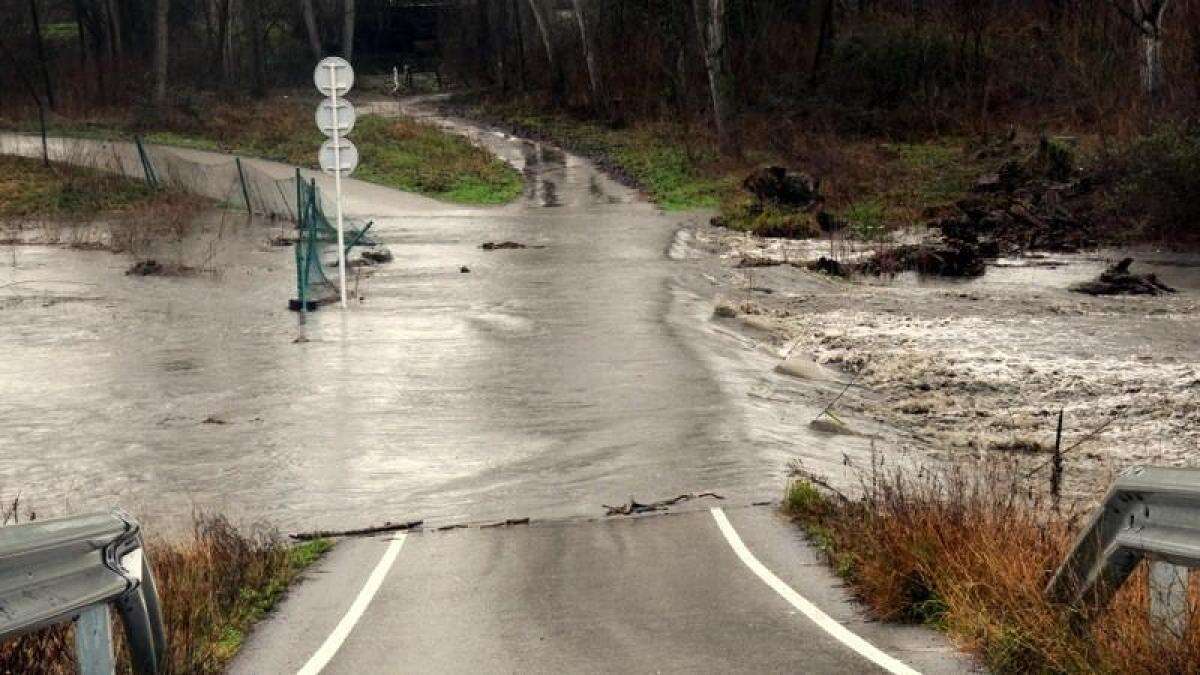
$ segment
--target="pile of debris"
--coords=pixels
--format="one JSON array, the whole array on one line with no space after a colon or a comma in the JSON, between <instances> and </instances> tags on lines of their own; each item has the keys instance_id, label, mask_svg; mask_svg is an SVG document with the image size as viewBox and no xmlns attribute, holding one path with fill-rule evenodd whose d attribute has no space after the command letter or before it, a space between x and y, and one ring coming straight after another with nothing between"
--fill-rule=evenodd
<instances>
[{"instance_id":1,"label":"pile of debris","mask_svg":"<svg viewBox=\"0 0 1200 675\"><path fill-rule=\"evenodd\" d=\"M885 249L855 267L858 272L878 275L909 271L941 276L974 277L984 275L988 261L1005 254L1018 254L1032 248L1068 252L1095 245L1088 213L1098 182L1095 177L1082 175L1075 166L1074 154L1064 141L1042 137L1036 150L1023 161L1008 160L994 173L981 176L976 182L971 195L952 205L928 210L934 218L927 224L941 233L940 240ZM1011 154L1016 146L1011 135L997 152Z\"/></svg>"},{"instance_id":2,"label":"pile of debris","mask_svg":"<svg viewBox=\"0 0 1200 675\"><path fill-rule=\"evenodd\" d=\"M1175 293L1176 290L1160 282L1155 274L1140 275L1131 273L1129 269L1133 262L1133 258L1126 258L1102 272L1096 280L1074 284L1068 290L1095 296L1104 295L1158 295L1164 293Z\"/></svg>"},{"instance_id":3,"label":"pile of debris","mask_svg":"<svg viewBox=\"0 0 1200 675\"><path fill-rule=\"evenodd\" d=\"M1065 140L1042 137L1035 152L1023 161L1013 160L1004 163L997 172L980 177L975 184L972 195L956 203L949 213L928 223L940 230L948 243L958 242L978 247L982 256L994 257L1002 253L1019 253L1032 248L1070 253L1096 244L1090 212L1100 181L1096 176L1083 174L1077 169L1074 154Z\"/></svg>"}]
</instances>

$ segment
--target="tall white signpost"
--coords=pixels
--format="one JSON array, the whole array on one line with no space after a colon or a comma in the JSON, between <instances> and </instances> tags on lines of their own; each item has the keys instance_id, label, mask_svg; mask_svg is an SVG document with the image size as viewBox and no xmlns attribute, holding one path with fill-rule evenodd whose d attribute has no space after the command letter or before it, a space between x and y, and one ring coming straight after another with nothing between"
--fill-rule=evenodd
<instances>
[{"instance_id":1,"label":"tall white signpost","mask_svg":"<svg viewBox=\"0 0 1200 675\"><path fill-rule=\"evenodd\" d=\"M314 74L314 82L318 90L328 98L318 106L316 117L317 126L330 139L323 144L319 152L319 160L322 170L333 175L335 179L335 193L340 302L343 309L347 307L346 274L346 259L342 197L342 176L351 174L357 166L359 158L357 148L343 136L352 130L356 119L355 110L351 103L343 98L352 88L354 81L354 72L349 62L339 57L327 57L318 64Z\"/></svg>"}]
</instances>

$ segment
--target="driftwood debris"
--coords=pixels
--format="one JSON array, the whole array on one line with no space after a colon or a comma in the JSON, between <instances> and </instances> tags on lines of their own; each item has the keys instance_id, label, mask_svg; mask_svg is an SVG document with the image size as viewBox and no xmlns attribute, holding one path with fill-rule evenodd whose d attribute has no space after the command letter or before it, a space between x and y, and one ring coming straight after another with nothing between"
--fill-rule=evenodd
<instances>
[{"instance_id":1,"label":"driftwood debris","mask_svg":"<svg viewBox=\"0 0 1200 675\"><path fill-rule=\"evenodd\" d=\"M708 497L723 500L724 496L711 492L693 493L680 495L674 498L662 500L646 504L640 503L631 498L629 503L618 506L603 505L607 511L606 516L629 515L665 510L670 506L686 501Z\"/></svg>"},{"instance_id":2,"label":"driftwood debris","mask_svg":"<svg viewBox=\"0 0 1200 675\"><path fill-rule=\"evenodd\" d=\"M289 534L290 538L299 541L308 541L325 538L359 536L366 536L388 532L414 530L421 527L423 523L422 519L403 523L395 523L387 522L382 525L350 530L322 530Z\"/></svg>"},{"instance_id":3,"label":"driftwood debris","mask_svg":"<svg viewBox=\"0 0 1200 675\"><path fill-rule=\"evenodd\" d=\"M1125 258L1100 274L1097 280L1075 284L1070 287L1071 291L1092 295L1158 295L1164 293L1176 293L1176 289L1169 287L1158 280L1155 274L1135 274L1129 271L1133 258Z\"/></svg>"},{"instance_id":4,"label":"driftwood debris","mask_svg":"<svg viewBox=\"0 0 1200 675\"><path fill-rule=\"evenodd\" d=\"M531 248L536 249L546 248L543 246L532 246L513 241L493 242L489 241L480 245L481 249L486 251L503 250L518 250Z\"/></svg>"}]
</instances>

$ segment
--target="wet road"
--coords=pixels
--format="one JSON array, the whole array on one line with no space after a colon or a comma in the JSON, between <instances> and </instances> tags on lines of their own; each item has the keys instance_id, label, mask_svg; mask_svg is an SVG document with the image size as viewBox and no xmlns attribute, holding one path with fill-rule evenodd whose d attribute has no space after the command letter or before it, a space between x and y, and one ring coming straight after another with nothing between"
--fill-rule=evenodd
<instances>
[{"instance_id":1,"label":"wet road","mask_svg":"<svg viewBox=\"0 0 1200 675\"><path fill-rule=\"evenodd\" d=\"M867 442L810 435L785 417L805 414L805 406L783 412L747 394L766 387L772 397L794 385L769 374L775 358L713 323L699 263L670 256L682 218L663 214L579 159L498 133L474 131L478 140L525 171L529 187L521 202L504 208L460 208L354 181L347 182L349 215L376 221L374 234L396 254L396 260L357 282L364 299L345 314L330 307L311 316L300 344L295 316L284 305L294 295L291 251L266 245L281 226L222 217L221 235L209 241L215 274L183 278L125 277L128 259L102 252L13 246L13 263L0 266L3 308L0 415L1 484L50 512L119 503L151 521L184 519L196 505L289 528L344 527L419 517L431 523L504 517L588 515L635 496L643 501L713 489L740 503L778 496L787 461L800 452L837 467L844 451L863 452ZM175 150L173 155L210 168L201 190L215 196L229 193L229 159L200 152ZM125 154L125 171L139 171L128 147L59 151L76 159ZM290 167L247 160L248 172L282 180L293 174ZM526 250L482 251L481 242L508 240L528 244ZM36 152L29 140L5 137L5 151Z\"/></svg>"},{"instance_id":2,"label":"wet road","mask_svg":"<svg viewBox=\"0 0 1200 675\"><path fill-rule=\"evenodd\" d=\"M594 522L570 520L498 529L473 529L343 541L265 625L254 632L230 670L237 675L272 672L323 673L684 673L707 672L790 673L972 673L973 665L938 635L920 627L877 624L864 620L795 528L769 509L740 508Z\"/></svg>"},{"instance_id":3,"label":"wet road","mask_svg":"<svg viewBox=\"0 0 1200 675\"><path fill-rule=\"evenodd\" d=\"M121 274L130 261L108 253L44 247L14 247L13 263L0 269L3 304L0 417L1 484L73 509L119 502L166 528L198 505L291 528L360 526L385 520L425 519L424 533L343 541L246 646L234 672L790 672L963 671L970 666L939 639L922 630L865 623L793 527L748 502L778 495L788 459L800 454L818 468L840 468L845 453L863 456L867 439L818 436L803 425L838 386L794 381L772 373L777 357L716 321L705 275L711 262L689 252L678 218L664 215L571 156L498 134L475 132L478 139L525 171L530 188L521 203L491 210L453 207L355 182L348 183L350 215L376 220L376 234L397 258L358 283L364 300L347 312L323 308L301 327L284 307L292 292L291 254L265 244L279 226L254 221L209 223L194 245L208 251L221 273L181 278L134 278ZM603 505L706 490L724 493L723 511L710 513L701 502L668 517L593 520ZM533 525L485 529L479 521L532 516ZM285 180L290 168L248 161L248 169ZM531 248L484 252L480 243L509 239ZM477 525L440 534L432 527L465 520ZM216 167L221 158L181 153Z\"/></svg>"}]
</instances>

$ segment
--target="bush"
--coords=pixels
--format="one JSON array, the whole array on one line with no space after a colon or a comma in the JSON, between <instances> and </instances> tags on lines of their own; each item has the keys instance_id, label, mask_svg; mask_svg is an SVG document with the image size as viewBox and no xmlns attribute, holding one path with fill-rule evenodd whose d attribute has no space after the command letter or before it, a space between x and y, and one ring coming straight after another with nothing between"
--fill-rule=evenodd
<instances>
[{"instance_id":1,"label":"bush","mask_svg":"<svg viewBox=\"0 0 1200 675\"><path fill-rule=\"evenodd\" d=\"M1176 238L1190 242L1200 237L1200 200L1195 199L1200 190L1200 130L1169 126L1129 144L1116 159L1116 169L1121 177L1117 186L1118 205L1123 212L1142 222L1146 235Z\"/></svg>"},{"instance_id":2,"label":"bush","mask_svg":"<svg viewBox=\"0 0 1200 675\"><path fill-rule=\"evenodd\" d=\"M809 212L762 202L744 193L739 193L723 201L720 216L714 219L713 224L740 231L749 232L760 236L796 239L817 237L821 234L813 215Z\"/></svg>"},{"instance_id":3,"label":"bush","mask_svg":"<svg viewBox=\"0 0 1200 675\"><path fill-rule=\"evenodd\" d=\"M1090 625L1080 624L1076 611L1047 601L1042 591L1067 551L1084 513L1058 512L1030 486L1021 482L1011 464L997 463L985 468L875 472L864 481L862 498L824 497L816 491L819 479L807 474L791 486L784 505L876 617L887 620L924 624L947 631L955 641L979 655L988 669L1000 673L1161 673L1200 672L1200 625L1194 624L1183 640L1165 643L1156 637L1148 622L1145 564L1138 570Z\"/></svg>"},{"instance_id":4,"label":"bush","mask_svg":"<svg viewBox=\"0 0 1200 675\"><path fill-rule=\"evenodd\" d=\"M290 583L332 545L325 539L290 547L275 532L264 530L242 532L220 516L198 515L195 520L191 538L179 542L147 541L147 555L155 571L166 626L169 649L164 670L169 673L220 673L240 647L248 628L277 603ZM74 673L73 628L65 624L0 643L0 673ZM129 662L119 621L114 619L119 672L129 672Z\"/></svg>"}]
</instances>

